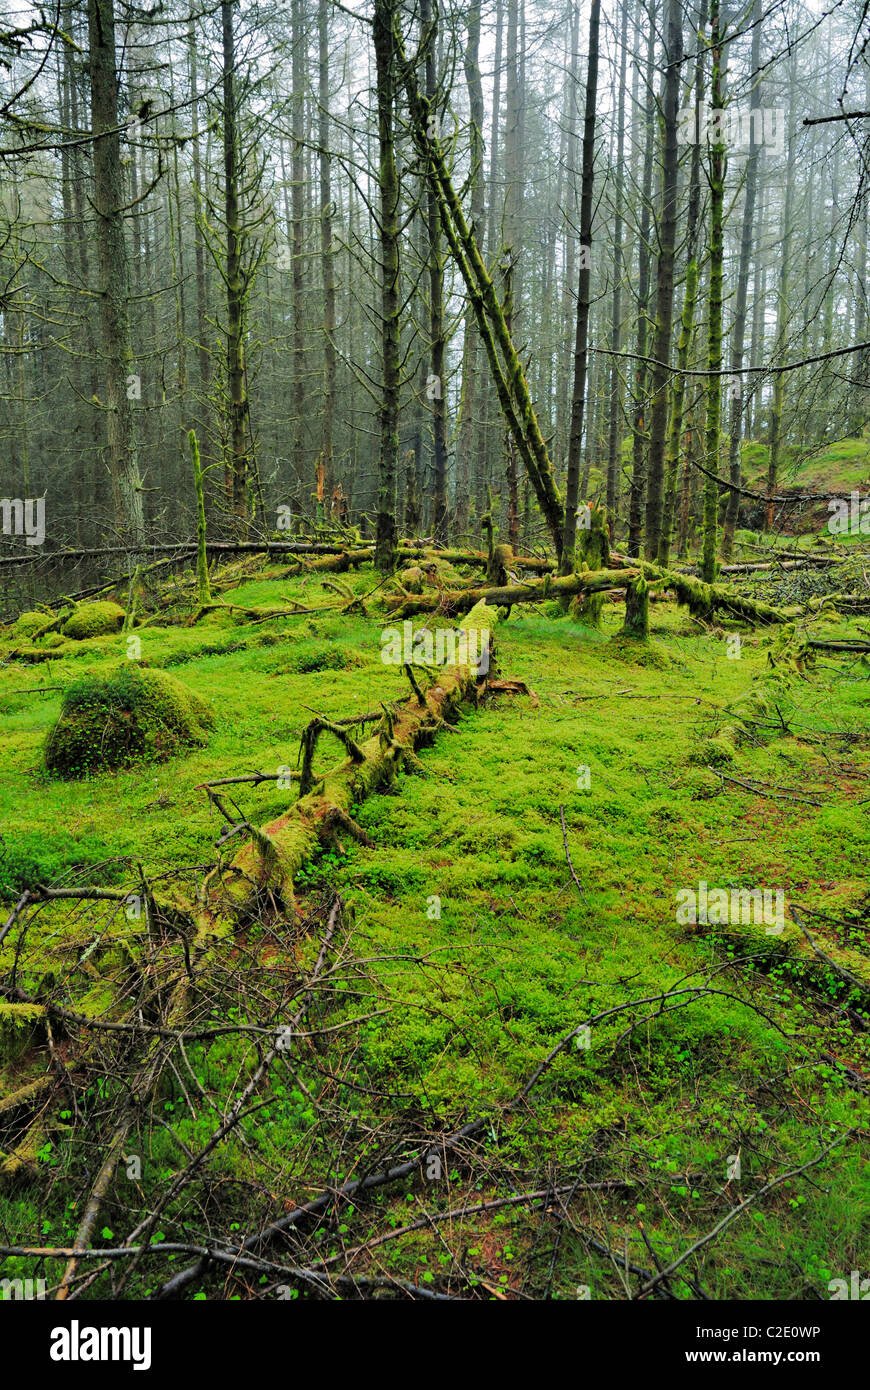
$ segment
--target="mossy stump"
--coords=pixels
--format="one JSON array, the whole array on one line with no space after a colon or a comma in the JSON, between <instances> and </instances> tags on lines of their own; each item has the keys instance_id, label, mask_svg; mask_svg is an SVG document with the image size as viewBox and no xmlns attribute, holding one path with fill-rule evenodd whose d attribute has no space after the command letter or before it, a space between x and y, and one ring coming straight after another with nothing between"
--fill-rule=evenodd
<instances>
[{"instance_id":1,"label":"mossy stump","mask_svg":"<svg viewBox=\"0 0 870 1390\"><path fill-rule=\"evenodd\" d=\"M162 761L183 749L204 744L216 717L212 706L167 673L126 662L107 677L86 676L66 689L60 716L45 742L44 757L46 769L55 776L70 780L96 771L120 769L138 761Z\"/></svg>"},{"instance_id":2,"label":"mossy stump","mask_svg":"<svg viewBox=\"0 0 870 1390\"><path fill-rule=\"evenodd\" d=\"M649 587L644 577L640 576L627 585L624 622L619 634L622 638L642 642L649 641Z\"/></svg>"},{"instance_id":3,"label":"mossy stump","mask_svg":"<svg viewBox=\"0 0 870 1390\"><path fill-rule=\"evenodd\" d=\"M577 572L582 573L607 569L610 561L610 550L606 511L602 507L588 503L579 509L574 564ZM604 598L604 593L592 592L576 596L567 607L571 618L587 626L600 629ZM563 557L563 573L566 567Z\"/></svg>"}]
</instances>

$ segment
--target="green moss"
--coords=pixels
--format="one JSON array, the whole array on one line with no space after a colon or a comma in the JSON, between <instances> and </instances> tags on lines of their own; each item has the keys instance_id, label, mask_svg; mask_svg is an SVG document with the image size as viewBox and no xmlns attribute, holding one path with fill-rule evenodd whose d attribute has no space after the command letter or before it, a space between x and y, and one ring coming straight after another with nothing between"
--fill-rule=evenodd
<instances>
[{"instance_id":1,"label":"green moss","mask_svg":"<svg viewBox=\"0 0 870 1390\"><path fill-rule=\"evenodd\" d=\"M59 718L45 743L44 758L47 771L64 778L77 778L95 770L121 768L137 760L163 760L182 748L206 743L206 731L214 725L214 708L167 673L126 663L106 677L87 676L67 688Z\"/></svg>"},{"instance_id":2,"label":"green moss","mask_svg":"<svg viewBox=\"0 0 870 1390\"><path fill-rule=\"evenodd\" d=\"M124 609L114 602L108 601L95 601L79 605L63 627L64 635L75 640L82 640L119 631L124 623Z\"/></svg>"},{"instance_id":3,"label":"green moss","mask_svg":"<svg viewBox=\"0 0 870 1390\"><path fill-rule=\"evenodd\" d=\"M689 762L698 766L721 766L733 763L735 755L736 729L729 725L718 732L715 736L702 739L689 755Z\"/></svg>"},{"instance_id":4,"label":"green moss","mask_svg":"<svg viewBox=\"0 0 870 1390\"><path fill-rule=\"evenodd\" d=\"M25 611L17 619L12 628L14 635L30 639L42 629L52 622L54 614L35 611Z\"/></svg>"},{"instance_id":5,"label":"green moss","mask_svg":"<svg viewBox=\"0 0 870 1390\"><path fill-rule=\"evenodd\" d=\"M36 1035L36 1027L45 1012L41 1005L16 1003L1 1000L0 1005L0 1062L12 1062L31 1046Z\"/></svg>"}]
</instances>

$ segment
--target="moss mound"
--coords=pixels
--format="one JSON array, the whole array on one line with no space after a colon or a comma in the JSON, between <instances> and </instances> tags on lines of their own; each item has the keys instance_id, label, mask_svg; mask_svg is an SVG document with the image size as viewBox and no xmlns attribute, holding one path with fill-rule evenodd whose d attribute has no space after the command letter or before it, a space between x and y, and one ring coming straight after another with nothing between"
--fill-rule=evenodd
<instances>
[{"instance_id":1,"label":"moss mound","mask_svg":"<svg viewBox=\"0 0 870 1390\"><path fill-rule=\"evenodd\" d=\"M82 640L119 631L123 624L125 613L119 605L110 601L95 601L79 605L63 627L64 635L75 640Z\"/></svg>"},{"instance_id":2,"label":"moss mound","mask_svg":"<svg viewBox=\"0 0 870 1390\"><path fill-rule=\"evenodd\" d=\"M53 614L34 611L26 611L21 614L12 626L13 633L17 636L29 638L51 623Z\"/></svg>"},{"instance_id":3,"label":"moss mound","mask_svg":"<svg viewBox=\"0 0 870 1390\"><path fill-rule=\"evenodd\" d=\"M72 684L65 693L61 713L43 748L45 765L49 773L68 779L84 776L93 771L122 768L136 761L155 761L167 759L182 748L204 744L215 719L213 707L166 672L129 663L118 668L107 678L88 676Z\"/></svg>"}]
</instances>

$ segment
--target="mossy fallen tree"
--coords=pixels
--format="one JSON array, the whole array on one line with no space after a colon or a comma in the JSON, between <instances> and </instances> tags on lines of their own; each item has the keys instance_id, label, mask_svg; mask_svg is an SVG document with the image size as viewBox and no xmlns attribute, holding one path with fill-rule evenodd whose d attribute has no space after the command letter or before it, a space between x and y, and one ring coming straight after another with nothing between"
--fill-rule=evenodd
<instances>
[{"instance_id":1,"label":"mossy fallen tree","mask_svg":"<svg viewBox=\"0 0 870 1390\"><path fill-rule=\"evenodd\" d=\"M558 578L546 574L541 580L512 585L426 593L402 599L390 611L393 616L404 618L427 612L437 612L450 616L469 610L478 602L509 609L515 604L540 602L546 599L588 596L614 590L625 590L640 577L671 590L679 603L687 607L694 616L708 618L717 611L740 621L762 625L783 624L800 617L806 611L814 611L827 604L849 606L870 604L870 595L834 595L815 598L806 603L779 608L745 596L725 585L709 584L692 576L668 570L644 561L628 562L627 567L595 570Z\"/></svg>"},{"instance_id":2,"label":"mossy fallen tree","mask_svg":"<svg viewBox=\"0 0 870 1390\"><path fill-rule=\"evenodd\" d=\"M437 611L449 616L469 611L481 602L493 607L511 608L516 603L537 602L554 598L569 598L612 590L625 589L640 573L639 569L607 569L560 577L545 576L541 579L520 584L449 591L401 600L391 611L392 616L407 618L416 614Z\"/></svg>"},{"instance_id":3,"label":"mossy fallen tree","mask_svg":"<svg viewBox=\"0 0 870 1390\"><path fill-rule=\"evenodd\" d=\"M305 758L301 797L286 813L252 832L250 841L236 855L204 910L218 915L230 908L234 915L253 913L261 901L277 895L287 906L294 902L293 878L320 843L334 840L341 829L359 839L362 835L351 816L355 806L392 779L406 761L413 761L416 749L430 742L441 726L457 716L461 705L476 696L480 674L470 661L441 669L433 683L424 691L414 682L417 693L385 712L377 732L360 744L342 730L339 738L349 756L340 765L318 776L311 773L312 742L324 732L336 736L336 726L317 719L307 745L303 739ZM460 631L477 636L465 640L466 653L471 653L477 644L487 641L499 615L479 599L460 625Z\"/></svg>"},{"instance_id":4,"label":"mossy fallen tree","mask_svg":"<svg viewBox=\"0 0 870 1390\"><path fill-rule=\"evenodd\" d=\"M689 575L672 571L647 562L638 562L642 575L647 581L662 581L667 588L674 592L678 602L687 607L694 616L705 618L718 611L738 619L763 625L783 623L802 613L803 607L783 609L743 596L728 586L707 582Z\"/></svg>"},{"instance_id":5,"label":"mossy fallen tree","mask_svg":"<svg viewBox=\"0 0 870 1390\"><path fill-rule=\"evenodd\" d=\"M399 767L415 758L415 749L432 740L444 723L456 717L463 702L477 699L482 663L476 656L484 645L489 656L490 635L499 615L481 603L464 619L460 630L466 634L457 664L441 669L425 691L412 679L413 695L385 709L380 726L372 737L358 744L343 726L319 719L306 741L305 784L311 787L282 816L259 828L242 823L251 836L228 867L217 863L194 901L182 893L157 892L142 880L146 919L152 930L160 922L184 941L186 972L175 980L165 1002L166 1027L154 1032L103 1153L57 1296L62 1301L68 1296L83 1253L88 1246L130 1132L154 1094L172 1045L174 1031L183 1027L191 1000L191 983L201 962L259 909L291 911L295 908L293 877L322 841L334 839L340 829L363 839L351 816L357 803L391 781ZM313 754L319 733L338 734L349 756L339 765L320 775L313 771ZM122 897L118 890L76 889L73 895ZM264 1062L245 1093L251 1094L264 1067ZM34 895L34 901L55 894L47 890ZM37 1134L32 1125L27 1137L36 1142ZM124 1023L103 1023L107 1027L127 1027Z\"/></svg>"}]
</instances>

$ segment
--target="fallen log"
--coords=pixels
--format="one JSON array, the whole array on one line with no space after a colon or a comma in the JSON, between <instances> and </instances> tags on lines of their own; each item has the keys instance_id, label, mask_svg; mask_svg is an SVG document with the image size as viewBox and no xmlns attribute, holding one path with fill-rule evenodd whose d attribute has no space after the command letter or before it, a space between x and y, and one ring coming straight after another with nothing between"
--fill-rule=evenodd
<instances>
[{"instance_id":1,"label":"fallen log","mask_svg":"<svg viewBox=\"0 0 870 1390\"><path fill-rule=\"evenodd\" d=\"M626 588L641 572L636 569L597 570L561 577L544 576L541 580L514 585L472 588L465 590L446 590L436 595L425 595L400 598L396 607L390 609L391 616L406 618L422 613L438 611L450 616L471 610L480 602L492 607L510 608L516 603L539 602L549 598L566 597Z\"/></svg>"},{"instance_id":2,"label":"fallen log","mask_svg":"<svg viewBox=\"0 0 870 1390\"><path fill-rule=\"evenodd\" d=\"M803 612L803 605L782 609L743 596L728 587L716 584L709 584L688 574L675 572L644 561L639 562L644 579L663 582L665 587L673 591L679 603L689 608L693 616L707 617L717 610L736 618L763 624L784 623Z\"/></svg>"},{"instance_id":3,"label":"fallen log","mask_svg":"<svg viewBox=\"0 0 870 1390\"><path fill-rule=\"evenodd\" d=\"M461 704L476 694L480 677L472 664L441 668L433 684L386 711L378 731L362 744L341 736L348 757L342 764L320 775L312 773L308 740L301 784L303 793L289 811L256 830L237 854L204 905L193 910L200 917L205 914L215 922L229 910L236 917L253 913L262 899L277 895L288 907L294 903L293 878L321 842L333 841L341 828L357 837L358 828L352 818L352 807L391 780L405 761L412 758L417 748L430 741L441 726L457 713ZM491 632L499 615L479 599L460 625L465 632ZM316 733L335 733L335 728L318 718Z\"/></svg>"}]
</instances>

